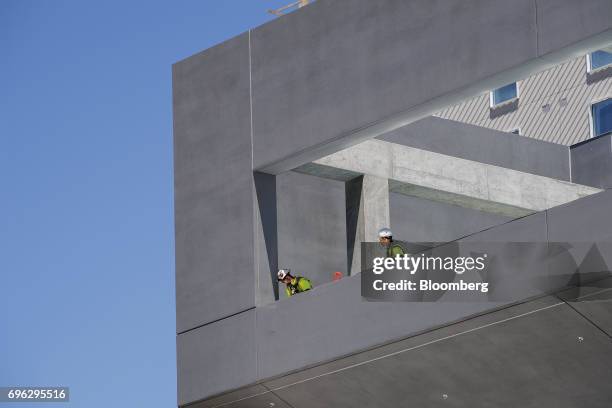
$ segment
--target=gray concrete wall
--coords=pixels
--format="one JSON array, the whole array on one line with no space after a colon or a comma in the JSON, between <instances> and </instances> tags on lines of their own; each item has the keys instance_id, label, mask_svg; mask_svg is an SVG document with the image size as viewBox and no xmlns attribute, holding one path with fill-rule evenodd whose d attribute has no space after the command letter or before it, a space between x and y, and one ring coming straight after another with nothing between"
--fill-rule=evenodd
<instances>
[{"instance_id":1,"label":"gray concrete wall","mask_svg":"<svg viewBox=\"0 0 612 408\"><path fill-rule=\"evenodd\" d=\"M345 188L345 183L292 172L288 172L277 176L278 208L278 245L279 267L291 269L294 274L309 277L315 286L331 281L335 270L347 275L347 254ZM280 285L280 299L285 298L284 285Z\"/></svg>"},{"instance_id":2,"label":"gray concrete wall","mask_svg":"<svg viewBox=\"0 0 612 408\"><path fill-rule=\"evenodd\" d=\"M396 193L390 193L390 202L391 225L396 239L409 242L448 242L483 230L510 221L512 218L465 208L449 204L442 203Z\"/></svg>"},{"instance_id":3,"label":"gray concrete wall","mask_svg":"<svg viewBox=\"0 0 612 408\"><path fill-rule=\"evenodd\" d=\"M571 250L579 262L570 270L566 269L573 264L564 260L565 270L552 262L549 266L530 262L538 254L521 254L525 259L525 268L518 274L513 270L494 283L513 297L505 301L411 303L366 302L360 297L360 276L349 277L337 282L322 285L307 293L256 308L255 336L257 361L257 378L263 379L316 364L414 334L511 303L558 290L569 284L581 283L606 276L596 265L580 265L580 260L588 252L590 245L585 248L577 246ZM474 243L505 242L609 241L612 237L612 220L607 214L612 203L612 189L562 206L506 223L466 237L462 241ZM202 372L185 379L187 389L193 389L192 383L204 383L206 372ZM612 266L612 248L602 244L602 257ZM199 396L203 398L215 393L203 385L199 390ZM203 342L197 352L205 355L211 352Z\"/></svg>"},{"instance_id":4,"label":"gray concrete wall","mask_svg":"<svg viewBox=\"0 0 612 408\"><path fill-rule=\"evenodd\" d=\"M248 35L242 35L173 65L175 213L177 332L181 332L254 306L255 299L254 258L254 203L251 155L248 52Z\"/></svg>"},{"instance_id":5,"label":"gray concrete wall","mask_svg":"<svg viewBox=\"0 0 612 408\"><path fill-rule=\"evenodd\" d=\"M250 310L227 319L221 320L189 331L177 336L177 356L178 404L182 405L201 398L203 392L214 394L249 383L254 382L257 378L257 358L255 334L255 310Z\"/></svg>"},{"instance_id":6,"label":"gray concrete wall","mask_svg":"<svg viewBox=\"0 0 612 408\"><path fill-rule=\"evenodd\" d=\"M425 407L507 407L530 406L557 408L607 408L612 395L609 380L612 375L612 343L604 330L612 315L612 301L611 282L578 288L581 297L569 296L565 293L548 296L483 315L362 353L264 382L259 388L246 389L197 404L193 408L210 408L214 407L243 408L271 406L286 408L333 408L414 406Z\"/></svg>"},{"instance_id":7,"label":"gray concrete wall","mask_svg":"<svg viewBox=\"0 0 612 408\"><path fill-rule=\"evenodd\" d=\"M446 105L560 61L579 52L597 48L612 41L611 3L601 0L556 3L555 7L533 1L474 0L459 4L452 1L387 1L321 0L178 63L173 66L177 275L177 328L179 332L246 309L255 305L254 240L255 217L252 168L278 172L301 165L338 149L394 129L431 114ZM572 19L578 15L589 23L558 27L551 18ZM231 243L242 250L228 259L225 249ZM215 239L220 233L226 234L226 240Z\"/></svg>"},{"instance_id":8,"label":"gray concrete wall","mask_svg":"<svg viewBox=\"0 0 612 408\"><path fill-rule=\"evenodd\" d=\"M417 0L408 2L400 0L322 0L173 65L177 325L179 362L179 401L187 402L233 387L252 378L249 365L238 378L204 369L206 363L218 361L209 367L226 367L215 357L232 352L232 339L249 338L241 330L210 333L206 325L228 324L245 317L256 304L256 278L261 252L256 193L253 184L253 168L277 174L420 119L451 104L527 75L581 53L612 42L612 3L606 0L569 1L537 0L472 0L468 2ZM373 306L369 313L352 290L345 288L357 280L350 279L302 296L255 309L256 378L321 360L438 322L474 311L469 306L409 313L404 306ZM279 363L273 346L284 347L296 337L288 337L292 328L304 348ZM298 309L305 324L297 328L290 312L299 302L307 303ZM397 316L397 325L380 325L380 315ZM314 322L323 313L327 332ZM193 354L203 369L186 362ZM242 355L248 360L253 347L247 346ZM218 383L204 378L218 374ZM566 24L579 16L580 24ZM308 305L309 299L317 300L317 306ZM342 300L345 292L352 300ZM350 309L343 313L343 303Z\"/></svg>"},{"instance_id":9,"label":"gray concrete wall","mask_svg":"<svg viewBox=\"0 0 612 408\"><path fill-rule=\"evenodd\" d=\"M397 128L429 115L449 105L521 78L612 41L612 3L606 0L568 1L542 4L533 0L474 0L466 2L417 0L413 1L391 0L375 1L322 0L251 31L254 164L257 169L277 173L302 165L344 147ZM557 25L551 17L574 21L578 14L586 24L570 24L571 28Z\"/></svg>"},{"instance_id":10,"label":"gray concrete wall","mask_svg":"<svg viewBox=\"0 0 612 408\"><path fill-rule=\"evenodd\" d=\"M612 188L612 133L593 139L588 140L570 147L572 167L572 180L577 183L588 185L600 188Z\"/></svg>"},{"instance_id":11,"label":"gray concrete wall","mask_svg":"<svg viewBox=\"0 0 612 408\"><path fill-rule=\"evenodd\" d=\"M521 216L572 201L578 198L601 191L595 188L524 172L442 154L375 139L366 141L310 163L326 169L336 168L343 172L361 173L378 177L388 179L391 191L480 210L498 213L509 216ZM300 170L307 171L303 165Z\"/></svg>"},{"instance_id":12,"label":"gray concrete wall","mask_svg":"<svg viewBox=\"0 0 612 408\"><path fill-rule=\"evenodd\" d=\"M428 117L377 137L377 139L465 159L557 179L569 181L570 177L568 153L567 147L553 143L549 143L506 132L502 132L487 128L435 117Z\"/></svg>"}]
</instances>

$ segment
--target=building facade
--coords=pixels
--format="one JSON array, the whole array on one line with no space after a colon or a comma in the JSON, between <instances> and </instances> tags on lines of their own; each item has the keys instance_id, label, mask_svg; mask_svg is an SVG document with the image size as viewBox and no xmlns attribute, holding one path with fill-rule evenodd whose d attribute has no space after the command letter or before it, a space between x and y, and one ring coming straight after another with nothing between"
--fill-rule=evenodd
<instances>
[{"instance_id":1,"label":"building facade","mask_svg":"<svg viewBox=\"0 0 612 408\"><path fill-rule=\"evenodd\" d=\"M612 312L583 303L573 305L589 316L590 324L566 303L550 295L572 284L590 282L602 273L598 263L577 266L570 262L504 271L498 276L497 287L513 296L472 302L381 302L362 299L358 244L377 240L377 228L389 225L399 241L529 242L612 241L611 180L595 185L589 181L596 172L591 151L608 153L597 159L612 171L612 148L588 149L611 138L595 138L575 163L585 171L582 183L573 182L572 153L556 135L555 144L511 118L528 105L541 106L541 91L520 82L518 90L505 85L612 43L612 3L608 0L464 0L320 0L173 64L173 108L176 280L177 404L182 407L275 408L354 407L437 406L442 399L454 406L522 406L528 400L537 406L566 407L579 398L581 406L606 408L611 399L612 346L606 333ZM289 268L312 279L315 288L292 297L279 297L277 268ZM466 123L430 116L466 99L483 100ZM556 112L559 95L574 88L549 78L550 112ZM488 128L480 122L503 120L499 130L522 125L526 138ZM573 259L583 259L589 247L571 247ZM483 93L499 87L493 110ZM587 85L591 90L609 83L603 77ZM612 265L612 249L600 255ZM589 24L567 25L578 16ZM335 272L344 272L344 278L331 282ZM566 97L566 110L575 99Z\"/></svg>"},{"instance_id":2,"label":"building facade","mask_svg":"<svg viewBox=\"0 0 612 408\"><path fill-rule=\"evenodd\" d=\"M612 113L612 106L608 105L607 109L603 105L612 98L612 51L608 48L594 53L581 56L570 60L516 82L514 89L510 83L506 89L500 88L500 92L487 92L440 111L436 116L502 131L518 133L525 136L545 141L566 145L572 145L601 134L609 132ZM604 121L603 128L598 131L594 129L597 121ZM593 106L602 103L601 108L596 110L596 116L593 118Z\"/></svg>"}]
</instances>

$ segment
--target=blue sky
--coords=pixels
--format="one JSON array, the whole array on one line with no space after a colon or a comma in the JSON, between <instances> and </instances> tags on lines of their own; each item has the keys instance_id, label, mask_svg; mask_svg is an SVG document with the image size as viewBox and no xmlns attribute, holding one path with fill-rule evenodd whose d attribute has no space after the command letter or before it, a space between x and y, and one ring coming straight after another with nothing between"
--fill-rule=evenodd
<instances>
[{"instance_id":1,"label":"blue sky","mask_svg":"<svg viewBox=\"0 0 612 408\"><path fill-rule=\"evenodd\" d=\"M171 64L273 18L265 10L287 4L289 0L175 1L54 1L0 0L0 325L0 385L65 385L71 387L71 402L53 407L171 407L176 405L171 74Z\"/></svg>"}]
</instances>

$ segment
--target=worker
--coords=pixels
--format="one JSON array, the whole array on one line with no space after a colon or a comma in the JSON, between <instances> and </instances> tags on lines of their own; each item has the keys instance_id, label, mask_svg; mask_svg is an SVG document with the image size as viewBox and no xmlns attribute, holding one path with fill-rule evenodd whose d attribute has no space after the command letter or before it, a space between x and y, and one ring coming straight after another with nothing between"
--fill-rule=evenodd
<instances>
[{"instance_id":1,"label":"worker","mask_svg":"<svg viewBox=\"0 0 612 408\"><path fill-rule=\"evenodd\" d=\"M292 295L306 291L312 289L312 285L309 279L299 276L292 276L289 269L279 269L277 275L278 281L285 283L286 287L285 290L288 298L292 296Z\"/></svg>"},{"instance_id":2,"label":"worker","mask_svg":"<svg viewBox=\"0 0 612 408\"><path fill-rule=\"evenodd\" d=\"M400 256L404 256L405 252L401 245L393 240L392 233L391 229L385 227L380 229L378 233L380 245L386 248L386 256L394 258L399 255Z\"/></svg>"}]
</instances>

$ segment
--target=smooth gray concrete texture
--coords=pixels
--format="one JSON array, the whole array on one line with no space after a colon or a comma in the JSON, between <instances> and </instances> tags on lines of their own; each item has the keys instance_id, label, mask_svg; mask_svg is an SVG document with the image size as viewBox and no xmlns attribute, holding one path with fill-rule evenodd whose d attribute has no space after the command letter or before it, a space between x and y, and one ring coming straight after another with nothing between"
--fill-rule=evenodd
<instances>
[{"instance_id":1,"label":"smooth gray concrete texture","mask_svg":"<svg viewBox=\"0 0 612 408\"><path fill-rule=\"evenodd\" d=\"M536 0L538 29L538 51L540 55L551 53L561 48L574 45L577 41L577 37L594 37L609 34L611 28L610 23L612 19L612 2L605 0L576 1L572 0Z\"/></svg>"},{"instance_id":2,"label":"smooth gray concrete texture","mask_svg":"<svg viewBox=\"0 0 612 408\"><path fill-rule=\"evenodd\" d=\"M257 380L255 328L255 309L189 331L177 336L178 398L178 404L183 405L230 389L239 387Z\"/></svg>"},{"instance_id":3,"label":"smooth gray concrete texture","mask_svg":"<svg viewBox=\"0 0 612 408\"><path fill-rule=\"evenodd\" d=\"M612 187L612 134L608 134L597 138L591 139L570 147L572 168L572 181L578 183L604 189Z\"/></svg>"},{"instance_id":4,"label":"smooth gray concrete texture","mask_svg":"<svg viewBox=\"0 0 612 408\"><path fill-rule=\"evenodd\" d=\"M333 152L423 118L445 107L550 67L580 53L596 49L612 41L612 22L601 22L609 7L600 8L601 0L582 1L580 7L566 0L553 7L538 8L535 0L518 0L510 3L500 0L475 0L467 2L417 0L413 1L385 0L376 2L349 0L338 1L322 0L251 31L254 129L254 168L276 174L315 160ZM596 28L573 24L571 30L548 23L540 34L539 21L549 21L554 10L555 18L571 19L579 12L586 21L591 17L598 21ZM566 41L549 42L558 31ZM538 42L546 45L538 51Z\"/></svg>"},{"instance_id":5,"label":"smooth gray concrete texture","mask_svg":"<svg viewBox=\"0 0 612 408\"><path fill-rule=\"evenodd\" d=\"M377 2L348 0L336 1L323 0L251 31L252 48L254 133L254 167L273 172L283 171L314 160L318 154L302 160L296 156L331 142L339 142L336 150L360 137L356 131L381 123L402 112L411 112L409 122L415 119L415 111L423 102L445 95L537 57L535 7L533 0L518 0L511 3L499 0L461 2L418 0L414 1L386 0ZM436 109L429 109L419 114L425 116ZM290 163L277 165L288 158Z\"/></svg>"},{"instance_id":6,"label":"smooth gray concrete texture","mask_svg":"<svg viewBox=\"0 0 612 408\"><path fill-rule=\"evenodd\" d=\"M547 220L545 211L518 219L460 239L459 242L470 243L466 246L471 252L476 248L480 248L478 252L488 254L488 267L486 279L490 286L490 299L511 299L516 301L546 294L567 287L570 280L562 277L551 276L551 272L547 267ZM467 252L464 256L471 255ZM538 243L542 245L533 245Z\"/></svg>"},{"instance_id":7,"label":"smooth gray concrete texture","mask_svg":"<svg viewBox=\"0 0 612 408\"><path fill-rule=\"evenodd\" d=\"M278 225L276 183L276 176L258 172L254 172L255 192L257 202L255 214L256 220L255 234L256 258L256 306L258 306L278 299L278 283L277 279L278 263Z\"/></svg>"},{"instance_id":8,"label":"smooth gray concrete texture","mask_svg":"<svg viewBox=\"0 0 612 408\"><path fill-rule=\"evenodd\" d=\"M428 345L409 352L403 353L279 390L274 392L295 408L352 407L388 407L401 406L446 407L485 406L506 407L528 406L537 407L607 407L612 394L609 385L612 372L609 362L612 357L612 345L609 338L601 333L567 306L558 306ZM590 340L586 343L576 340L579 336Z\"/></svg>"},{"instance_id":9,"label":"smooth gray concrete texture","mask_svg":"<svg viewBox=\"0 0 612 408\"><path fill-rule=\"evenodd\" d=\"M361 246L359 240L359 236L363 235L363 222L360 222L360 218L363 218L363 212L361 205L363 190L363 176L359 176L345 183L346 217L347 249L347 261L348 275L354 274L361 270L361 262L357 260L361 255Z\"/></svg>"},{"instance_id":10,"label":"smooth gray concrete texture","mask_svg":"<svg viewBox=\"0 0 612 408\"><path fill-rule=\"evenodd\" d=\"M500 203L492 201L472 195L464 195L439 189L439 185L435 188L393 180L389 180L389 187L391 192L402 194L406 196L420 198L432 202L445 204L485 213L512 218L517 218L534 213L535 209L529 209L505 203Z\"/></svg>"},{"instance_id":11,"label":"smooth gray concrete texture","mask_svg":"<svg viewBox=\"0 0 612 408\"><path fill-rule=\"evenodd\" d=\"M283 402L274 394L269 392L269 389L262 385L258 384L252 386L243 388L211 398L191 404L185 406L191 408L209 408L230 407L239 402L241 408L269 408L274 407L287 408L291 408Z\"/></svg>"},{"instance_id":12,"label":"smooth gray concrete texture","mask_svg":"<svg viewBox=\"0 0 612 408\"><path fill-rule=\"evenodd\" d=\"M253 231L254 221L253 174L251 164L248 52L248 35L242 35L178 63L173 66L175 199L176 273L177 332L181 332L254 306L255 288Z\"/></svg>"},{"instance_id":13,"label":"smooth gray concrete texture","mask_svg":"<svg viewBox=\"0 0 612 408\"><path fill-rule=\"evenodd\" d=\"M436 303L400 302L392 303L363 301L360 295L360 274L318 287L306 294L283 300L256 309L257 319L258 368L260 378L268 378L312 365L327 361L410 335L503 305L503 303Z\"/></svg>"},{"instance_id":14,"label":"smooth gray concrete texture","mask_svg":"<svg viewBox=\"0 0 612 408\"><path fill-rule=\"evenodd\" d=\"M345 183L292 172L288 172L277 176L278 228L278 264L280 268L290 268L295 275L308 277L315 286L331 281L336 270L347 275L347 250L345 188ZM285 298L284 285L281 284L279 298Z\"/></svg>"},{"instance_id":15,"label":"smooth gray concrete texture","mask_svg":"<svg viewBox=\"0 0 612 408\"><path fill-rule=\"evenodd\" d=\"M436 117L428 117L377 137L377 139L465 159L543 176L556 179L570 181L570 174L567 147L558 144L545 142L507 132L498 131L487 128Z\"/></svg>"},{"instance_id":16,"label":"smooth gray concrete texture","mask_svg":"<svg viewBox=\"0 0 612 408\"><path fill-rule=\"evenodd\" d=\"M366 141L315 161L312 165L322 165L325 169L337 168L340 173L347 171L388 179L392 191L487 212L516 217L539 211L574 200L583 196L602 191L593 187L576 184L565 181L447 155L390 142L375 139ZM565 160L569 162L569 153Z\"/></svg>"},{"instance_id":17,"label":"smooth gray concrete texture","mask_svg":"<svg viewBox=\"0 0 612 408\"><path fill-rule=\"evenodd\" d=\"M555 242L587 242L612 240L612 217L610 217L610 210L612 207L612 190L605 190L605 191L564 205L549 209L547 212L548 236L550 241Z\"/></svg>"},{"instance_id":18,"label":"smooth gray concrete texture","mask_svg":"<svg viewBox=\"0 0 612 408\"><path fill-rule=\"evenodd\" d=\"M338 281L317 286L312 291L254 309L256 322L253 329L257 351L257 380L262 380L336 359L461 320L540 295L566 289L568 284L594 282L606 276L600 272L593 274L590 268L573 271L568 276L563 269L547 267L542 261L541 254L532 252L515 254L524 261L521 270L502 270L505 276L496 276L494 283L505 299L476 302L403 302L395 303L363 301L360 295L360 276L351 276ZM555 241L605 240L612 232L607 218L601 218L612 202L612 189L563 206L502 224L461 239L459 243L482 243L485 250L489 244L494 255L495 245L509 242L544 243L539 249ZM596 321L606 318L607 307L584 309ZM213 353L222 354L219 350L209 348L207 343L200 343L197 352L203 356ZM233 382L217 391L226 391L248 383L237 384ZM202 389L200 396L204 398L214 394L210 389ZM535 333L536 337L548 331L543 329ZM575 332L571 337L589 336ZM572 275L577 275L579 279L571 281ZM220 321L231 321L240 315ZM585 305L578 305L577 310Z\"/></svg>"},{"instance_id":19,"label":"smooth gray concrete texture","mask_svg":"<svg viewBox=\"0 0 612 408\"><path fill-rule=\"evenodd\" d=\"M469 242L490 242L495 243L516 242L543 243L547 242L547 233L546 212L541 212L523 217L512 221L462 238L462 240Z\"/></svg>"},{"instance_id":20,"label":"smooth gray concrete texture","mask_svg":"<svg viewBox=\"0 0 612 408\"><path fill-rule=\"evenodd\" d=\"M346 215L348 263L349 267L348 274L356 274L362 271L361 261L362 257L361 250L363 242L374 242L378 240L378 232L381 228L390 226L389 195L389 183L387 179L365 175L346 183L345 187L346 195Z\"/></svg>"},{"instance_id":21,"label":"smooth gray concrete texture","mask_svg":"<svg viewBox=\"0 0 612 408\"><path fill-rule=\"evenodd\" d=\"M410 242L448 242L512 220L510 217L468 209L458 206L436 202L415 197L410 197L403 194L390 193L390 205L391 227L398 240Z\"/></svg>"},{"instance_id":22,"label":"smooth gray concrete texture","mask_svg":"<svg viewBox=\"0 0 612 408\"><path fill-rule=\"evenodd\" d=\"M393 343L277 378L262 382L256 390L244 389L228 394L221 399L195 404L192 408L208 408L225 406L231 408L251 407L248 396L249 392L258 399L279 397L292 408L392 407L403 406L445 407L483 406L506 407L526 406L533 407L607 407L612 396L608 381L612 376L612 344L609 336L572 307L552 295L485 314ZM612 313L608 310L607 319L611 320Z\"/></svg>"},{"instance_id":23,"label":"smooth gray concrete texture","mask_svg":"<svg viewBox=\"0 0 612 408\"><path fill-rule=\"evenodd\" d=\"M547 211L547 218L548 238L551 243L568 243L565 247L570 256L562 254L558 255L556 249L551 247L549 266L549 274L555 274L575 284L596 280L610 275L612 264L612 220L609 214L612 207L612 190L606 190L601 193L578 200L573 203L554 208Z\"/></svg>"},{"instance_id":24,"label":"smooth gray concrete texture","mask_svg":"<svg viewBox=\"0 0 612 408\"><path fill-rule=\"evenodd\" d=\"M590 283L580 287L572 288L558 294L558 297L565 301L578 312L608 335L612 337L612 298L612 278L607 278Z\"/></svg>"}]
</instances>

